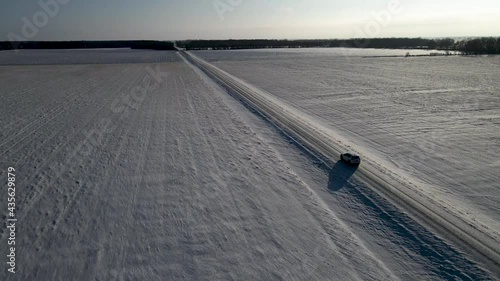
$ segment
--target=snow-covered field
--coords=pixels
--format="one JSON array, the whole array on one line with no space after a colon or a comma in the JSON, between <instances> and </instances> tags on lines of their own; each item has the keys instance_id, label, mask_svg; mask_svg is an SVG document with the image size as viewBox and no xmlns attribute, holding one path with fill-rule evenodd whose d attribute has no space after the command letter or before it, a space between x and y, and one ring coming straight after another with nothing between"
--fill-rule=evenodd
<instances>
[{"instance_id":1,"label":"snow-covered field","mask_svg":"<svg viewBox=\"0 0 500 281\"><path fill-rule=\"evenodd\" d=\"M7 167L16 167L17 189L16 275L1 270L0 280L389 280L491 279L491 275L437 236L426 230L371 191L363 182L351 177L352 171L342 166L327 171L266 122L246 108L173 52L132 51L116 50L120 55L72 51L26 52L0 67L0 155L0 177L5 184ZM359 104L361 88L347 89L356 81L337 78L345 95L321 90L337 91L328 77L342 73L335 71L314 82L319 70L312 60L309 72L298 75L300 63L288 58L289 65L267 63L254 59L246 62L243 55L239 62L216 62L233 74L263 88L272 85L273 93L329 125L326 119L335 117L348 136L357 128L368 129L358 143L377 148L370 139L381 146L389 137L379 137L375 120L362 116L376 111L376 102L384 103L383 95L368 83L362 88L382 97L370 100L360 111L331 111L334 98L343 106ZM400 126L402 143L392 148L400 150L419 134L404 135L418 120L405 116L410 125ZM8 232L3 227L0 234L0 263L6 264ZM390 117L403 124L403 113L387 105ZM483 204L481 213L496 221L493 205ZM495 180L493 175L478 183L474 192L485 192L486 180ZM408 172L426 174L417 166L400 167ZM482 203L500 201L493 195L483 196ZM0 209L7 210L7 194L3 192ZM359 63L354 58L347 62L352 67ZM8 62L1 52L0 65ZM301 90L307 87L311 90L306 97ZM412 100L401 96L401 105ZM483 135L480 143L485 144L488 135ZM325 58L323 70L330 69ZM499 102L491 98L492 107ZM386 149L377 152L385 156Z\"/></svg>"},{"instance_id":2,"label":"snow-covered field","mask_svg":"<svg viewBox=\"0 0 500 281\"><path fill-rule=\"evenodd\" d=\"M363 56L378 55L378 50L372 54L341 51L337 49L313 49L307 50L209 51L193 52L224 70L277 97L315 118L319 122L341 133L356 146L373 154L423 183L425 187L423 191L470 220L485 226L498 240L500 233L500 83L498 79L500 60L499 56L471 57L368 58Z\"/></svg>"},{"instance_id":3,"label":"snow-covered field","mask_svg":"<svg viewBox=\"0 0 500 281\"><path fill-rule=\"evenodd\" d=\"M175 59L170 52L161 52L149 50L133 50L124 48L118 49L79 49L57 50L17 50L16 52L10 51L0 51L0 65L38 65L77 64L87 64L142 63L146 63L167 62Z\"/></svg>"}]
</instances>

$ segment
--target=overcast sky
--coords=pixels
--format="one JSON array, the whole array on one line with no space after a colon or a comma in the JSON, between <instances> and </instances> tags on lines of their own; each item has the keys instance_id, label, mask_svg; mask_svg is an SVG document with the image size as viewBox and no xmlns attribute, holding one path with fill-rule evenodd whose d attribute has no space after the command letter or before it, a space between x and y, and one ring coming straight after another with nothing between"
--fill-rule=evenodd
<instances>
[{"instance_id":1,"label":"overcast sky","mask_svg":"<svg viewBox=\"0 0 500 281\"><path fill-rule=\"evenodd\" d=\"M291 39L310 38L396 37L500 36L500 1L496 0L473 1L467 0L400 0L400 6L397 0L198 0L42 0L38 1L18 0L0 0L0 33L4 40L10 40L14 33L20 39L37 40L86 40L153 39L164 40L187 39L266 38L286 38ZM41 3L53 3L44 8Z\"/></svg>"}]
</instances>

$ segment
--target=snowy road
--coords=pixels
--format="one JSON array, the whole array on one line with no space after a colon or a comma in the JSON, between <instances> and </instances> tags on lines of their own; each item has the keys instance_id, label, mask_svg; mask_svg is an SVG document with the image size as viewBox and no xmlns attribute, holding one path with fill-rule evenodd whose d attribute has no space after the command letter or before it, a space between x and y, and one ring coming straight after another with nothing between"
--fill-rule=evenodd
<instances>
[{"instance_id":1,"label":"snowy road","mask_svg":"<svg viewBox=\"0 0 500 281\"><path fill-rule=\"evenodd\" d=\"M0 65L1 130L0 135L0 178L5 182L7 166L16 167L18 187L16 197L18 222L16 236L16 274L0 271L0 280L411 280L418 276L431 280L460 278L466 280L490 279L491 275L431 234L386 208L382 211L370 200L370 207L351 209L357 195L347 194L340 202L325 188L321 189L304 178L324 172L305 173L293 164L285 153L295 154L295 148L277 148L262 136L261 130L253 127L245 110L237 107L228 95L221 92L174 52L139 53L148 63L116 63L116 56L106 65L106 56L97 55L89 60L101 64L86 64L86 57L54 59L60 64L45 65L51 59L41 55L43 65ZM339 178L335 172L330 175L328 186L333 190L352 183L345 167L335 166L347 178ZM0 234L0 262L6 265L7 233L3 227ZM0 202L2 211L7 209L6 193ZM136 62L141 59L125 52L129 61ZM355 192L355 187L343 192Z\"/></svg>"},{"instance_id":2,"label":"snowy road","mask_svg":"<svg viewBox=\"0 0 500 281\"><path fill-rule=\"evenodd\" d=\"M500 83L497 78L500 64L500 56L466 56L403 58L370 58L362 57L392 50L349 50L320 48L312 49L214 51L195 51L196 55L257 88L292 106L342 136L354 145L377 156L392 171L399 171L421 183L422 191L470 221L480 222L500 239L500 176L498 162L500 155L500 94Z\"/></svg>"},{"instance_id":3,"label":"snowy road","mask_svg":"<svg viewBox=\"0 0 500 281\"><path fill-rule=\"evenodd\" d=\"M492 261L494 266L500 265L500 247L497 234L477 223L468 220L464 217L447 209L434 199L419 191L419 185L399 174L393 174L366 153L363 158L363 163L356 174L365 181L370 183L373 188L428 224L438 228L461 243L466 243ZM310 119L281 101L258 90L235 77L189 53L183 52L185 56L219 82L231 88L253 107L269 118L276 124L312 151L327 160L329 165L336 163L341 153L351 148L348 143L333 132Z\"/></svg>"}]
</instances>

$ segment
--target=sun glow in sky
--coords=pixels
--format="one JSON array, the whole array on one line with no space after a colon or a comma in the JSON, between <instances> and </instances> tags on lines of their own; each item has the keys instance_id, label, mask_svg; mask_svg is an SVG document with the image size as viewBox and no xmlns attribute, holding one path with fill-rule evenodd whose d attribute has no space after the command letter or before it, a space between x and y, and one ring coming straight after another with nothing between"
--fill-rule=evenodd
<instances>
[{"instance_id":1,"label":"sun glow in sky","mask_svg":"<svg viewBox=\"0 0 500 281\"><path fill-rule=\"evenodd\" d=\"M56 0L22 1L0 0L0 32L4 40L11 40L8 35L15 34L19 38L29 40L99 40L154 39L165 40L188 39L269 38L307 39L314 38L393 37L431 37L500 36L500 1L496 0L472 1L468 0L352 0L348 1L328 0L136 0Z\"/></svg>"}]
</instances>

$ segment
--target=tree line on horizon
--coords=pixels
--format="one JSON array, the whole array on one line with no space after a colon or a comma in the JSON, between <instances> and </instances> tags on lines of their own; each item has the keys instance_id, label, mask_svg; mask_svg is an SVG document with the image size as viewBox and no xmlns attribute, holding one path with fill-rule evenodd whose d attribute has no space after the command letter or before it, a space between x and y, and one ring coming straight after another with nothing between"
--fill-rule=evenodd
<instances>
[{"instance_id":1,"label":"tree line on horizon","mask_svg":"<svg viewBox=\"0 0 500 281\"><path fill-rule=\"evenodd\" d=\"M163 50L175 50L174 43L167 41L141 40L120 40L116 41L23 41L7 42L9 41L0 42L0 50L25 49L80 49L103 48L123 48L140 49Z\"/></svg>"},{"instance_id":2,"label":"tree line on horizon","mask_svg":"<svg viewBox=\"0 0 500 281\"><path fill-rule=\"evenodd\" d=\"M344 40L340 39L308 40L280 40L266 39L244 40L191 40L177 41L176 45L187 50L205 50L209 49L216 50L239 49L281 48L308 48L317 47L330 48L335 47L358 48L411 49L420 49L457 51L467 55L476 54L500 54L500 37L497 38L491 37L456 40L451 38L436 39L414 38L378 38L348 39Z\"/></svg>"},{"instance_id":3,"label":"tree line on horizon","mask_svg":"<svg viewBox=\"0 0 500 281\"><path fill-rule=\"evenodd\" d=\"M311 48L316 47L331 48L335 47L356 48L411 49L420 49L457 51L467 55L492 54L500 54L500 37L484 37L480 38L476 38L457 40L450 38L436 39L414 38L387 38L341 39L294 40L259 39L225 40L186 40L173 42L167 41L140 40L96 41L32 41L0 42L0 50L25 49L68 49L113 48L148 49L153 50L175 50L176 45L187 50L206 50L251 49L274 48Z\"/></svg>"}]
</instances>

